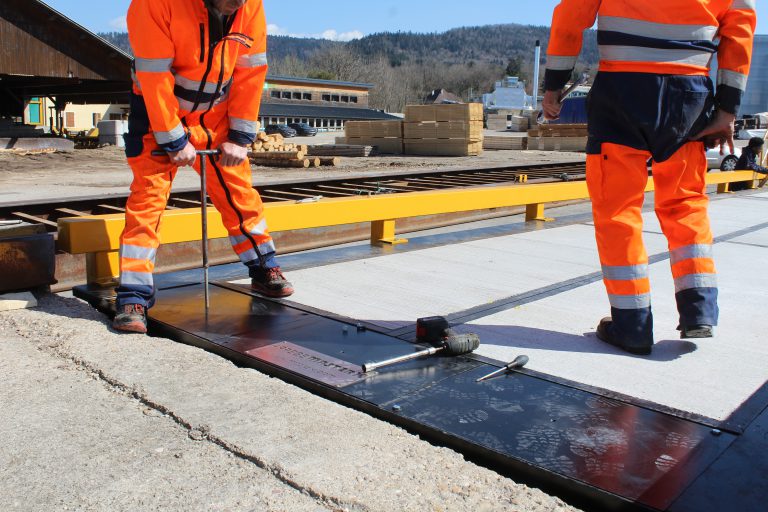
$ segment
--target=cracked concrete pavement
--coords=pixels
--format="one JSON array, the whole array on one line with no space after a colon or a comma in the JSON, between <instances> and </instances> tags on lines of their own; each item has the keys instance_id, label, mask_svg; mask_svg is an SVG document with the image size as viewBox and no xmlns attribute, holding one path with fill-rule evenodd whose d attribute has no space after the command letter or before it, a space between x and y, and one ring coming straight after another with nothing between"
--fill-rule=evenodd
<instances>
[{"instance_id":1,"label":"cracked concrete pavement","mask_svg":"<svg viewBox=\"0 0 768 512\"><path fill-rule=\"evenodd\" d=\"M47 295L36 309L0 313L0 439L0 509L5 510L86 510L411 511L512 511L561 512L577 510L538 490L527 487L467 461L449 449L431 445L397 427L326 400L253 370L240 368L212 354L162 338L116 334L109 329L106 318L79 300Z\"/></svg>"}]
</instances>

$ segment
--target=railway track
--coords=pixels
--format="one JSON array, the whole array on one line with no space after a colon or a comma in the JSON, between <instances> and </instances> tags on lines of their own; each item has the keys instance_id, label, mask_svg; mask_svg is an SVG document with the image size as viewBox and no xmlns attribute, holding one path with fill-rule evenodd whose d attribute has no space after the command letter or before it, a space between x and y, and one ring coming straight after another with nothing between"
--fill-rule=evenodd
<instances>
[{"instance_id":1,"label":"railway track","mask_svg":"<svg viewBox=\"0 0 768 512\"><path fill-rule=\"evenodd\" d=\"M541 183L559 181L583 180L585 175L585 165L582 161L573 163L515 166L493 168L426 172L356 178L332 178L324 180L311 180L265 185L256 187L265 202L308 200L319 196L330 198L380 194L441 190L452 188L486 186L515 183ZM50 232L56 232L58 218L106 214L123 213L128 194L103 197L92 197L68 198L53 202L0 204L0 222L20 221L42 225ZM199 191L193 189L172 193L168 203L168 210L200 207Z\"/></svg>"},{"instance_id":2,"label":"railway track","mask_svg":"<svg viewBox=\"0 0 768 512\"><path fill-rule=\"evenodd\" d=\"M270 184L256 187L265 202L298 201L319 197L330 198L440 190L455 188L517 184L523 187L527 184L581 180L585 179L585 164L581 162L515 166L493 168L403 173L393 175L315 180L299 180L288 183ZM0 203L0 225L25 223L43 227L56 238L58 218L123 213L128 194L120 195L67 198L60 201L18 204ZM272 234L282 254L370 239L370 224L357 224L277 233ZM398 221L398 231L409 232L507 216L523 212L525 208L513 207L402 219ZM165 244L158 250L156 272L167 272L199 267L201 260L199 242L193 243ZM60 251L55 254L56 278L59 283L51 287L54 292L67 290L86 281L85 255L71 255ZM210 264L222 264L237 261L227 239L214 239L209 242ZM170 198L166 209L200 208L199 189L175 191Z\"/></svg>"}]
</instances>

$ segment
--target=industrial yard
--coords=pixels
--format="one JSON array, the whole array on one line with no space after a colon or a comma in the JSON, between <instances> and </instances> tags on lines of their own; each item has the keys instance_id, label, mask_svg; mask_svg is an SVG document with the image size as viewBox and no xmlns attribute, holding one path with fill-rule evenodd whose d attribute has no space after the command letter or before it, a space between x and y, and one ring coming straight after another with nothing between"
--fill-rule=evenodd
<instances>
[{"instance_id":1,"label":"industrial yard","mask_svg":"<svg viewBox=\"0 0 768 512\"><path fill-rule=\"evenodd\" d=\"M763 512L768 498L768 454L768 354L762 321L768 276L759 269L768 256L767 185L768 35L755 35L752 72L730 37L754 30L755 2L732 2L721 17L707 2L690 2L686 26L649 4L628 15L632 2L544 2L501 16L484 1L460 12L427 0L408 6L345 6L343 2L281 10L267 0L78 0L5 0L0 3L0 485L0 509L12 511L613 512Z\"/></svg>"}]
</instances>

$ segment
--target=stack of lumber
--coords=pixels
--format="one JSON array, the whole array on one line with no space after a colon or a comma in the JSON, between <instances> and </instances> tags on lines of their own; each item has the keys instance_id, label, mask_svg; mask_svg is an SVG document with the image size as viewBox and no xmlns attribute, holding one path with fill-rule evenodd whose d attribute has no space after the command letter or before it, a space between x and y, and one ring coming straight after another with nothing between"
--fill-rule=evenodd
<instances>
[{"instance_id":1,"label":"stack of lumber","mask_svg":"<svg viewBox=\"0 0 768 512\"><path fill-rule=\"evenodd\" d=\"M456 156L476 156L482 153L483 147L483 105L478 103L465 104L413 105L406 106L403 127L404 154L415 155Z\"/></svg>"},{"instance_id":2,"label":"stack of lumber","mask_svg":"<svg viewBox=\"0 0 768 512\"><path fill-rule=\"evenodd\" d=\"M339 164L339 159L322 159L308 155L308 146L289 143L285 142L283 136L279 134L268 135L260 131L249 153L250 162L255 165L273 167L288 167L301 168L318 167L322 165L335 166Z\"/></svg>"},{"instance_id":3,"label":"stack of lumber","mask_svg":"<svg viewBox=\"0 0 768 512\"><path fill-rule=\"evenodd\" d=\"M345 124L345 143L352 145L371 146L375 147L377 152L381 154L403 154L403 123L398 120L396 121L350 121Z\"/></svg>"},{"instance_id":4,"label":"stack of lumber","mask_svg":"<svg viewBox=\"0 0 768 512\"><path fill-rule=\"evenodd\" d=\"M315 157L330 157L335 156L358 157L369 157L374 148L368 145L328 144L330 145L313 145L308 147L308 156Z\"/></svg>"},{"instance_id":5,"label":"stack of lumber","mask_svg":"<svg viewBox=\"0 0 768 512\"><path fill-rule=\"evenodd\" d=\"M528 138L523 136L485 136L483 142L483 150L523 150L528 149Z\"/></svg>"},{"instance_id":6,"label":"stack of lumber","mask_svg":"<svg viewBox=\"0 0 768 512\"><path fill-rule=\"evenodd\" d=\"M587 124L542 124L528 131L528 149L534 150L553 151L575 151L580 152L586 150L587 140Z\"/></svg>"},{"instance_id":7,"label":"stack of lumber","mask_svg":"<svg viewBox=\"0 0 768 512\"><path fill-rule=\"evenodd\" d=\"M490 112L487 117L486 123L489 130L498 131L505 131L524 132L528 131L530 124L530 117L523 115L524 111L518 110L501 109L494 112Z\"/></svg>"}]
</instances>

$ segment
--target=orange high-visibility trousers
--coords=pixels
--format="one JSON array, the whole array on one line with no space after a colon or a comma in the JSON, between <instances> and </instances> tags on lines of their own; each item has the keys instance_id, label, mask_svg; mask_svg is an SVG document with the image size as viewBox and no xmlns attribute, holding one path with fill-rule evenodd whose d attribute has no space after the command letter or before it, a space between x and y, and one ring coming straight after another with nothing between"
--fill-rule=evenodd
<instances>
[{"instance_id":1,"label":"orange high-visibility trousers","mask_svg":"<svg viewBox=\"0 0 768 512\"><path fill-rule=\"evenodd\" d=\"M642 238L642 208L648 176L646 163L651 156L649 151L603 142L600 154L587 155L587 182L592 202L597 244L606 288L610 301L616 337L631 342L647 342L653 339L648 257ZM705 177L707 168L704 148L702 142L688 142L662 163L654 162L652 167L655 186L655 210L668 243L681 326L717 325L717 289L715 267L712 255L712 235L708 216Z\"/></svg>"},{"instance_id":2,"label":"orange high-visibility trousers","mask_svg":"<svg viewBox=\"0 0 768 512\"><path fill-rule=\"evenodd\" d=\"M126 225L121 237L120 258L120 285L117 290L119 305L136 303L151 307L154 301L154 284L152 275L157 250L161 242L158 232L177 168L170 164L167 157L152 156L151 152L159 148L151 131L142 138L143 148L139 156L128 158L134 177L126 207ZM219 212L235 252L246 266L276 267L275 247L267 228L262 200L252 185L250 164L247 160L235 167L224 167L210 157L207 164L207 189L209 197ZM218 105L205 116L205 124L211 137L211 144L204 128L200 124L188 126L190 142L198 149L215 148L227 140L230 127L226 102ZM199 157L194 169L200 173Z\"/></svg>"}]
</instances>

